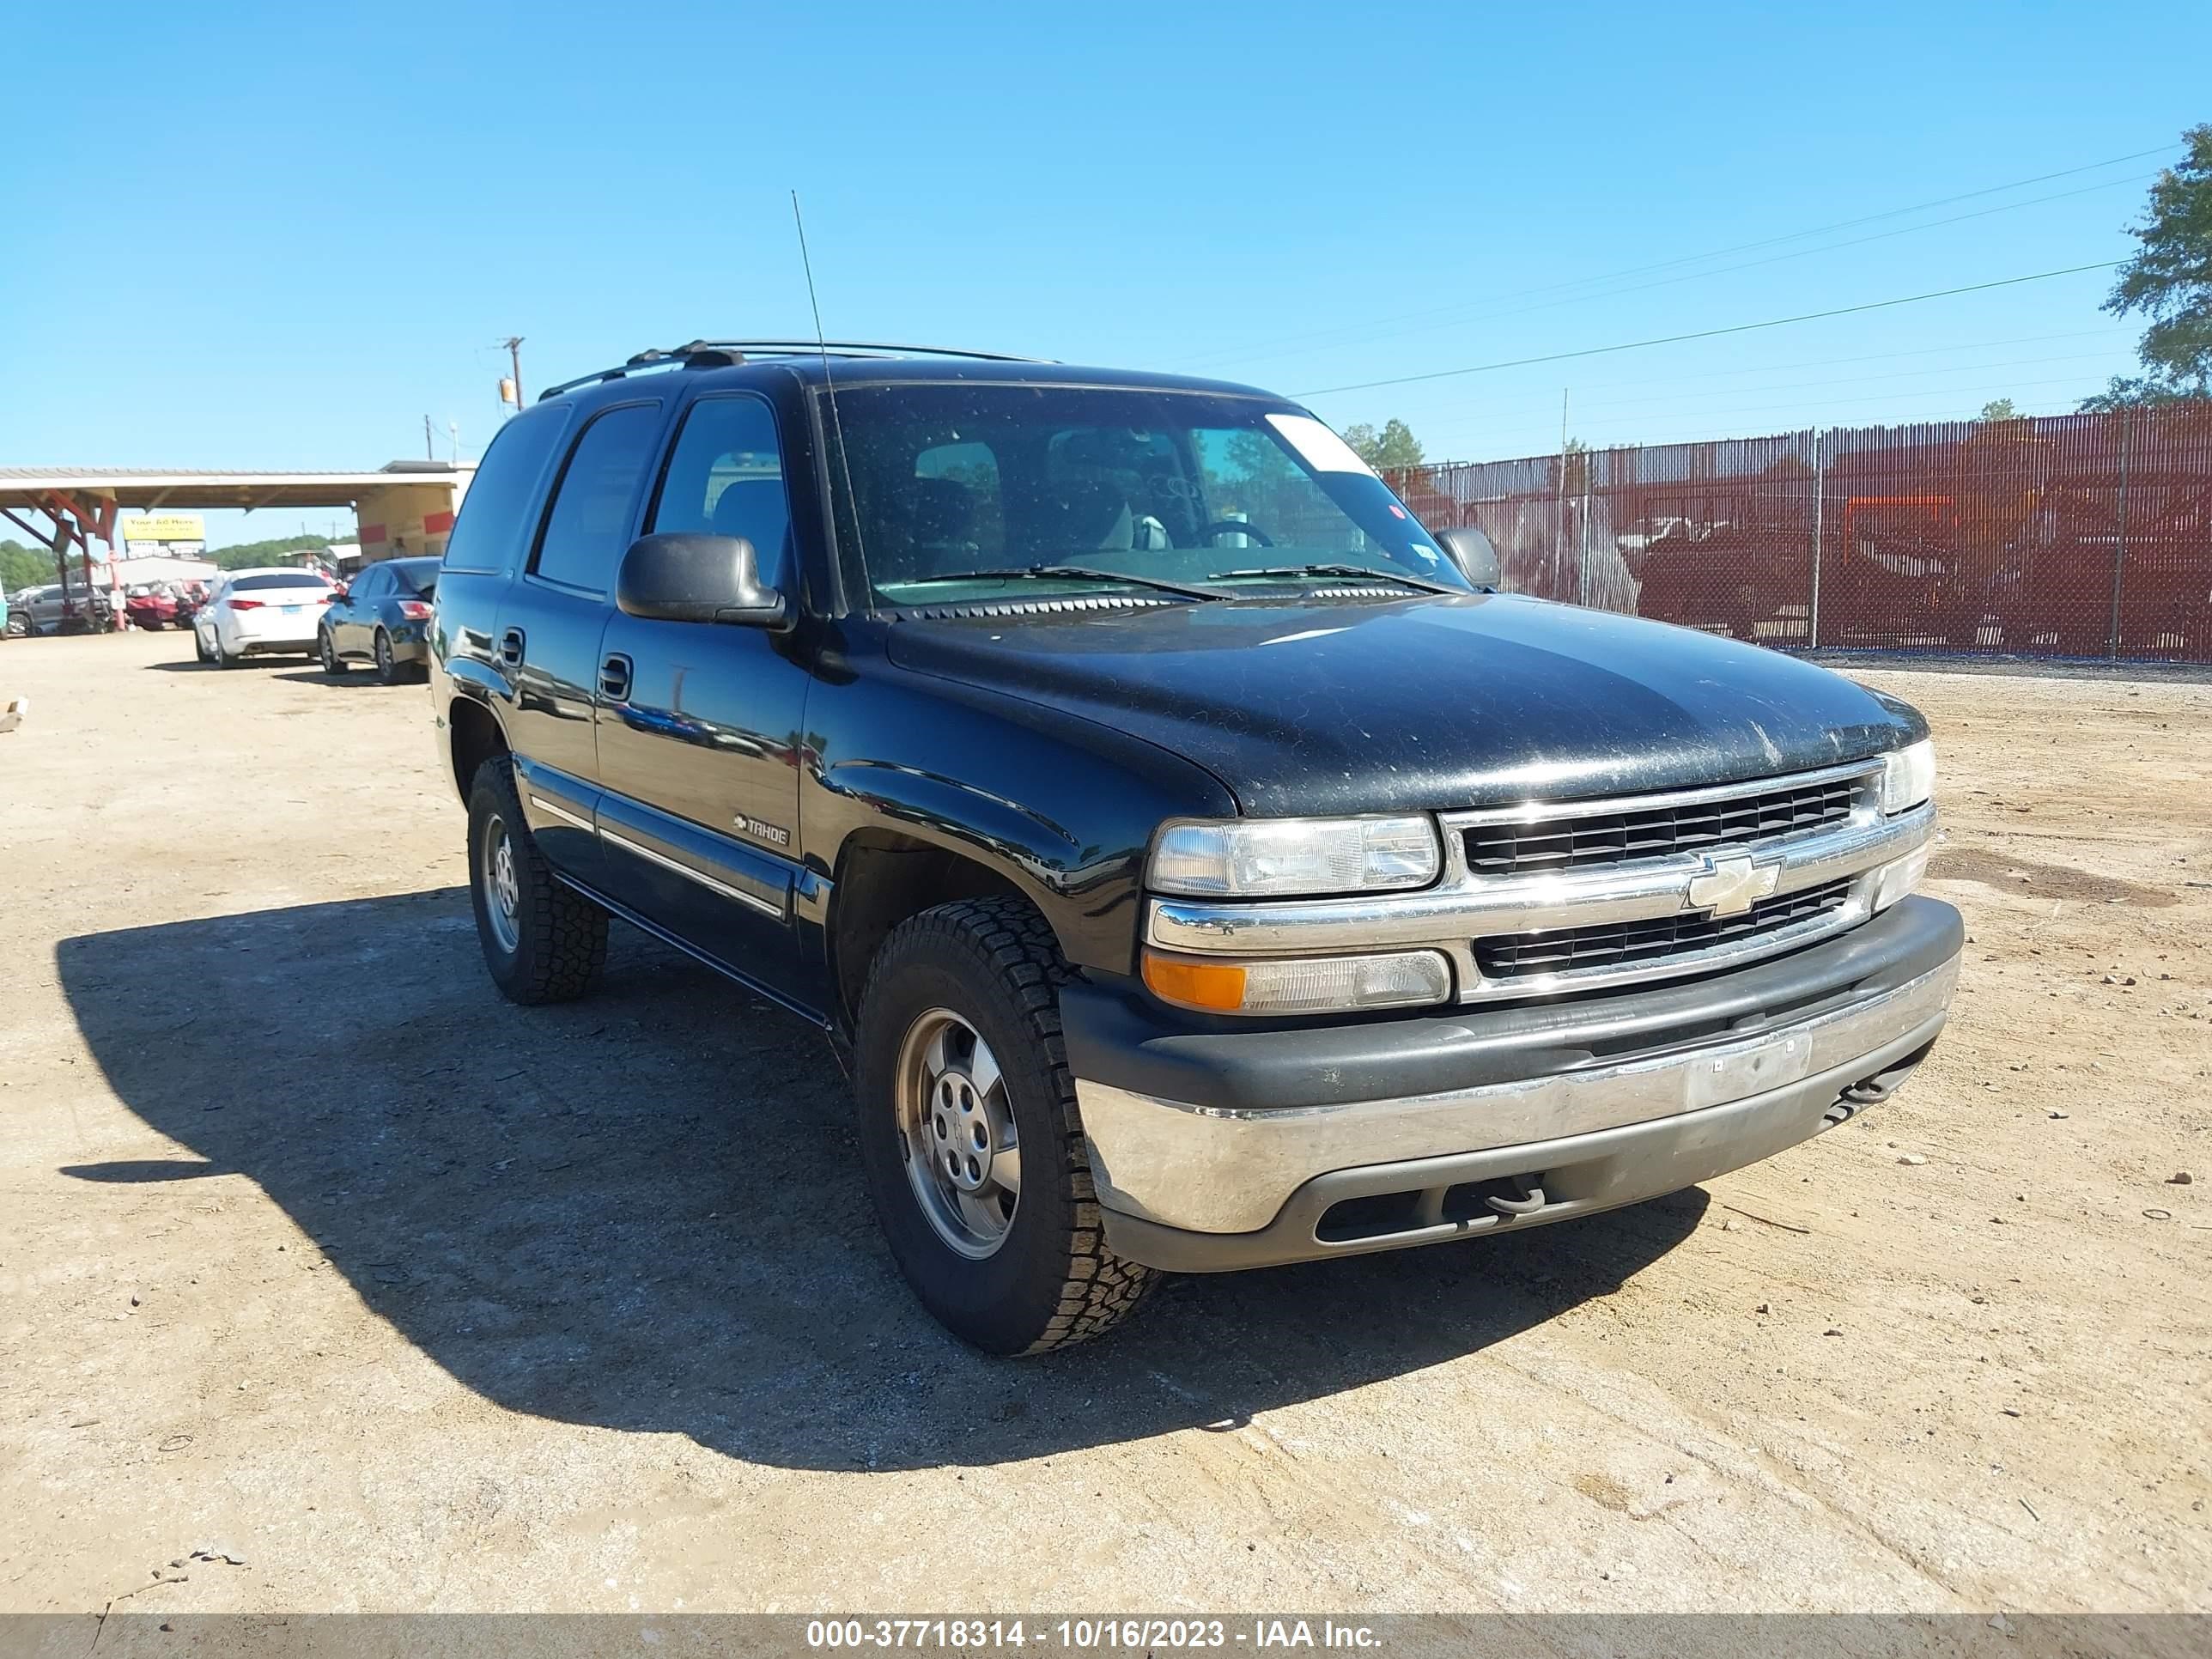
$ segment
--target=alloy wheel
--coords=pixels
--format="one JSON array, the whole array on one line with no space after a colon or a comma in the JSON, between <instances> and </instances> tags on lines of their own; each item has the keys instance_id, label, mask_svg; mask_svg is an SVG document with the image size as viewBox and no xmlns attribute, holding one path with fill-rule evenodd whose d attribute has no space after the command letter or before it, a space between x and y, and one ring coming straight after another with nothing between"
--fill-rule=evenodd
<instances>
[{"instance_id":1,"label":"alloy wheel","mask_svg":"<svg viewBox=\"0 0 2212 1659\"><path fill-rule=\"evenodd\" d=\"M906 1173L921 1210L941 1240L960 1255L979 1261L994 1255L1005 1243L1018 1210L1021 1181L1020 1150L1014 1116L1000 1062L974 1026L957 1012L940 1008L926 1012L911 1024L902 1044L896 1071L896 1108Z\"/></svg>"},{"instance_id":2,"label":"alloy wheel","mask_svg":"<svg viewBox=\"0 0 2212 1659\"><path fill-rule=\"evenodd\" d=\"M487 820L479 854L487 901L485 908L495 938L503 951L511 954L520 947L519 915L520 905L520 884L514 847L503 818L495 814Z\"/></svg>"}]
</instances>

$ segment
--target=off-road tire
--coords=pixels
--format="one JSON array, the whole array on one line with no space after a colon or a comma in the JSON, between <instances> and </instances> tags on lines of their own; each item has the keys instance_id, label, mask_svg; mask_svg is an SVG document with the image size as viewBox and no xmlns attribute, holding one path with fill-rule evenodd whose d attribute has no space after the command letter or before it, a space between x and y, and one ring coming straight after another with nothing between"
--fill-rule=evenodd
<instances>
[{"instance_id":1,"label":"off-road tire","mask_svg":"<svg viewBox=\"0 0 2212 1659\"><path fill-rule=\"evenodd\" d=\"M924 1306L963 1341L993 1354L1034 1354L1103 1334L1134 1310L1159 1277L1154 1270L1115 1255L1107 1246L1062 1036L1058 990L1074 978L1042 916L1023 899L1003 897L958 901L925 911L895 928L872 961L857 1019L855 1094L863 1170L894 1258ZM899 1054L907 1031L927 1010L951 1009L974 1026L998 1056L1023 1155L1021 1194L1003 1245L979 1261L951 1249L926 1217L908 1176L896 1097Z\"/></svg>"},{"instance_id":2,"label":"off-road tire","mask_svg":"<svg viewBox=\"0 0 2212 1659\"><path fill-rule=\"evenodd\" d=\"M478 767L469 797L469 856L471 895L478 938L491 979L511 1001L527 1006L575 1000L592 989L606 961L609 914L603 907L556 879L529 832L508 757L496 754ZM489 911L489 874L482 851L489 820L495 815L507 829L519 891L515 948L507 951L495 933Z\"/></svg>"},{"instance_id":3,"label":"off-road tire","mask_svg":"<svg viewBox=\"0 0 2212 1659\"><path fill-rule=\"evenodd\" d=\"M334 638L326 628L318 631L317 653L324 674L335 678L349 672L350 664L336 651Z\"/></svg>"}]
</instances>

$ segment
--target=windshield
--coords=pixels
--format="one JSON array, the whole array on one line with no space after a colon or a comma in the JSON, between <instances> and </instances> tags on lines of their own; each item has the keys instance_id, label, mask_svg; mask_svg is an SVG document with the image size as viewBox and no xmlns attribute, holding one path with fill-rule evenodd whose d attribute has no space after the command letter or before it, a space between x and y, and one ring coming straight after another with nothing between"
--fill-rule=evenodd
<instances>
[{"instance_id":1,"label":"windshield","mask_svg":"<svg viewBox=\"0 0 2212 1659\"><path fill-rule=\"evenodd\" d=\"M1115 576L1229 593L1358 580L1363 570L1460 592L1468 586L1388 487L1317 420L1254 398L1152 391L1001 385L861 386L837 392L832 434L842 432L847 465L835 471L849 582L883 606L1004 596L1017 580L1026 593L1110 590ZM1271 574L1310 565L1333 567L1328 574Z\"/></svg>"},{"instance_id":2,"label":"windshield","mask_svg":"<svg viewBox=\"0 0 2212 1659\"><path fill-rule=\"evenodd\" d=\"M323 577L308 572L272 573L236 578L230 585L232 592L242 592L293 587L323 587L330 586Z\"/></svg>"},{"instance_id":3,"label":"windshield","mask_svg":"<svg viewBox=\"0 0 2212 1659\"><path fill-rule=\"evenodd\" d=\"M434 596L436 580L441 566L439 560L426 558L392 561L388 567L392 573L398 592L402 595L427 599Z\"/></svg>"}]
</instances>

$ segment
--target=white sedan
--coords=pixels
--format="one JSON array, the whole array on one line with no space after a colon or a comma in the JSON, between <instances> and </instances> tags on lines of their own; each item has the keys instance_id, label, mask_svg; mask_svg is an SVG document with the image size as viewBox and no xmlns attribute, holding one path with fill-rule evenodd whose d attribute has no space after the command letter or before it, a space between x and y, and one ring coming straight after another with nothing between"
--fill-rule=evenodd
<instances>
[{"instance_id":1,"label":"white sedan","mask_svg":"<svg viewBox=\"0 0 2212 1659\"><path fill-rule=\"evenodd\" d=\"M249 655L274 653L313 655L319 623L336 591L332 582L312 571L284 567L227 572L194 617L195 645L199 659L234 668Z\"/></svg>"}]
</instances>

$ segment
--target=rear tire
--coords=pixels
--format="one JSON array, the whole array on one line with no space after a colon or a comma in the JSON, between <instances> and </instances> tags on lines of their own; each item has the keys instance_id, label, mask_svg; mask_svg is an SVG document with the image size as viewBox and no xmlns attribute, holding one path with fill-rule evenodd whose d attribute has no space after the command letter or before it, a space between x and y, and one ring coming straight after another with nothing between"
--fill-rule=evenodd
<instances>
[{"instance_id":1,"label":"rear tire","mask_svg":"<svg viewBox=\"0 0 2212 1659\"><path fill-rule=\"evenodd\" d=\"M1073 977L1042 915L1020 898L988 898L942 905L908 920L892 933L873 961L857 1022L856 1099L863 1169L894 1259L926 1308L962 1340L990 1354L1037 1353L1103 1334L1133 1311L1158 1278L1154 1270L1114 1255L1106 1244L1061 1033L1057 992ZM926 1155L951 1146L965 1170L967 1187L944 1181ZM1010 1205L996 1164L1011 1153L1014 1189ZM993 1147L980 1168L959 1149Z\"/></svg>"},{"instance_id":2,"label":"rear tire","mask_svg":"<svg viewBox=\"0 0 2212 1659\"><path fill-rule=\"evenodd\" d=\"M374 635L374 654L376 678L380 684L387 686L398 684L402 677L399 666L394 659L391 641L386 630L380 627Z\"/></svg>"},{"instance_id":3,"label":"rear tire","mask_svg":"<svg viewBox=\"0 0 2212 1659\"><path fill-rule=\"evenodd\" d=\"M495 755L481 764L471 784L469 805L469 854L471 901L480 943L490 977L507 998L526 1006L574 1000L591 990L605 962L609 918L606 909L556 879L529 832L507 755Z\"/></svg>"}]
</instances>

